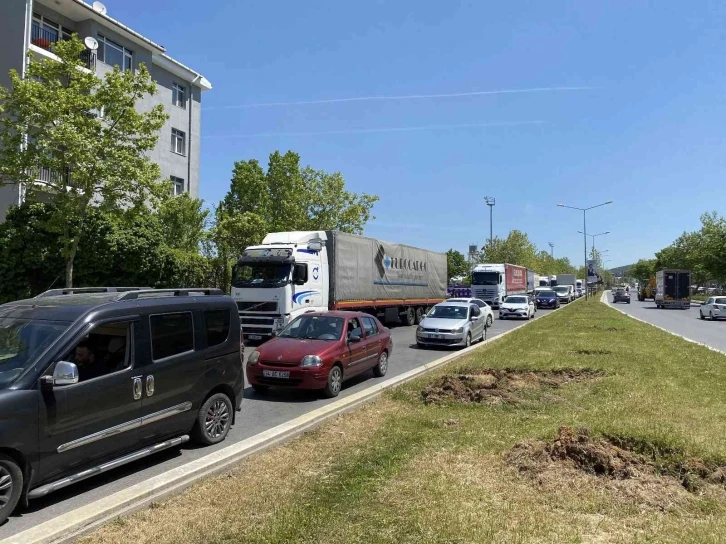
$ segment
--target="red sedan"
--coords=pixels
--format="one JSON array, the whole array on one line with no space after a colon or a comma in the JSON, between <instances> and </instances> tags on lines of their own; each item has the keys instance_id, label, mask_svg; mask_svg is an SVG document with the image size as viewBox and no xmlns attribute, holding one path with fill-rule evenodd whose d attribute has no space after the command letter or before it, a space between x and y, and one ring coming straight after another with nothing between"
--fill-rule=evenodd
<instances>
[{"instance_id":1,"label":"red sedan","mask_svg":"<svg viewBox=\"0 0 726 544\"><path fill-rule=\"evenodd\" d=\"M393 347L390 331L373 316L358 312L337 311L324 313L307 313L296 318L274 338L259 347L250 354L246 368L248 381L257 392L266 391L271 386L322 390L327 397L338 396L344 381L372 368L375 376L381 377L386 374L389 360Z\"/></svg>"}]
</instances>

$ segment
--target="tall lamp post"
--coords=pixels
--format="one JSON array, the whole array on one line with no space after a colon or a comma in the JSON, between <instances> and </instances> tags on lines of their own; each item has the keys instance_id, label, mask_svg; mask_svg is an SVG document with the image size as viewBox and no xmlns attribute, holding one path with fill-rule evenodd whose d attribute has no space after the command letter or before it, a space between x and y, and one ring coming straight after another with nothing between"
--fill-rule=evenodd
<instances>
[{"instance_id":1,"label":"tall lamp post","mask_svg":"<svg viewBox=\"0 0 726 544\"><path fill-rule=\"evenodd\" d=\"M595 237L605 235L610 233L610 231L606 231L601 233L595 234L587 234L588 237L589 235L592 239L592 250L596 249L595 248ZM578 231L578 233L585 234L583 231Z\"/></svg>"},{"instance_id":2,"label":"tall lamp post","mask_svg":"<svg viewBox=\"0 0 726 544\"><path fill-rule=\"evenodd\" d=\"M496 202L495 197L485 196L484 199L486 204L490 209L490 236L489 240L490 248L493 241L493 208Z\"/></svg>"},{"instance_id":3,"label":"tall lamp post","mask_svg":"<svg viewBox=\"0 0 726 544\"><path fill-rule=\"evenodd\" d=\"M551 258L553 258L553 252L554 244L551 242L549 242L549 245L551 249Z\"/></svg>"},{"instance_id":4,"label":"tall lamp post","mask_svg":"<svg viewBox=\"0 0 726 544\"><path fill-rule=\"evenodd\" d=\"M587 208L583 208L565 205L560 203L556 206L566 208L577 210L583 212L583 225L584 247L584 264L586 273L586 277L585 281L587 284L587 245L586 216L586 212L592 209L606 205L610 204L614 201L610 200L609 201L593 206ZM586 288L586 299L587 301L588 291Z\"/></svg>"}]
</instances>

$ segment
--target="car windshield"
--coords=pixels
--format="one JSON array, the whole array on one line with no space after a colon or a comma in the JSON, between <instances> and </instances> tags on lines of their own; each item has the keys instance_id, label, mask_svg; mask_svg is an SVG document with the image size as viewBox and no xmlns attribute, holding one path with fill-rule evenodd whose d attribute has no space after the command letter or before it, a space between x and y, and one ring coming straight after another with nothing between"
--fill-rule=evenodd
<instances>
[{"instance_id":1,"label":"car windshield","mask_svg":"<svg viewBox=\"0 0 726 544\"><path fill-rule=\"evenodd\" d=\"M726 304L726 298L718 298L714 300L714 304Z\"/></svg>"},{"instance_id":2,"label":"car windshield","mask_svg":"<svg viewBox=\"0 0 726 544\"><path fill-rule=\"evenodd\" d=\"M339 317L309 315L303 315L293 321L279 333L278 337L283 338L311 339L333 341L341 339L345 318Z\"/></svg>"},{"instance_id":3,"label":"car windshield","mask_svg":"<svg viewBox=\"0 0 726 544\"><path fill-rule=\"evenodd\" d=\"M29 368L35 364L36 358L66 330L70 324L65 322L8 318L0 318L0 390L11 384Z\"/></svg>"},{"instance_id":4,"label":"car windshield","mask_svg":"<svg viewBox=\"0 0 726 544\"><path fill-rule=\"evenodd\" d=\"M452 319L466 319L468 315L468 308L465 306L440 305L438 306L434 306L427 316L431 318Z\"/></svg>"},{"instance_id":5,"label":"car windshield","mask_svg":"<svg viewBox=\"0 0 726 544\"><path fill-rule=\"evenodd\" d=\"M553 297L556 296L556 295L555 291L550 290L548 291L543 291L539 292L537 296L545 298Z\"/></svg>"},{"instance_id":6,"label":"car windshield","mask_svg":"<svg viewBox=\"0 0 726 544\"><path fill-rule=\"evenodd\" d=\"M232 286L237 288L256 287L279 287L287 284L290 280L291 265L278 263L253 263L249 264L239 264L234 268L233 273Z\"/></svg>"},{"instance_id":7,"label":"car windshield","mask_svg":"<svg viewBox=\"0 0 726 544\"><path fill-rule=\"evenodd\" d=\"M526 297L516 296L512 297L512 296L506 298L504 302L508 304L520 304L528 302Z\"/></svg>"},{"instance_id":8,"label":"car windshield","mask_svg":"<svg viewBox=\"0 0 726 544\"><path fill-rule=\"evenodd\" d=\"M473 272L472 275L472 285L499 285L499 272Z\"/></svg>"},{"instance_id":9,"label":"car windshield","mask_svg":"<svg viewBox=\"0 0 726 544\"><path fill-rule=\"evenodd\" d=\"M564 286L559 286L554 288L554 291L559 294L567 293L569 291L568 287Z\"/></svg>"}]
</instances>

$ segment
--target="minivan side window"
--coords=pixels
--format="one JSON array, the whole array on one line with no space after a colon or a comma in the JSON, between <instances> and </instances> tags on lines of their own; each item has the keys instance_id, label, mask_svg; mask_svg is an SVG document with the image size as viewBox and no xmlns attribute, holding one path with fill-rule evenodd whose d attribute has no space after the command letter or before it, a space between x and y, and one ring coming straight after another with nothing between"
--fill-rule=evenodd
<instances>
[{"instance_id":1,"label":"minivan side window","mask_svg":"<svg viewBox=\"0 0 726 544\"><path fill-rule=\"evenodd\" d=\"M180 313L158 314L150 316L152 355L153 362L194 350L194 333L192 312L181 312Z\"/></svg>"},{"instance_id":2,"label":"minivan side window","mask_svg":"<svg viewBox=\"0 0 726 544\"><path fill-rule=\"evenodd\" d=\"M204 318L207 343L207 347L215 346L224 343L228 339L230 330L231 316L229 310L212 310L204 312Z\"/></svg>"},{"instance_id":3,"label":"minivan side window","mask_svg":"<svg viewBox=\"0 0 726 544\"><path fill-rule=\"evenodd\" d=\"M133 332L133 325L128 322L102 324L96 326L85 336L64 356L63 360L74 363L78 366L79 378L79 383L127 369L132 363L131 352Z\"/></svg>"}]
</instances>

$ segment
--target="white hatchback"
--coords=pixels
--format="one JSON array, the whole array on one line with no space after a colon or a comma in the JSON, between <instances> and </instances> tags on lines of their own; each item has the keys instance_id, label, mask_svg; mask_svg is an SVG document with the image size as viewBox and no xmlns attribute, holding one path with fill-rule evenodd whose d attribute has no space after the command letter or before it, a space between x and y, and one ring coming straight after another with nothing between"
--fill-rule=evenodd
<instances>
[{"instance_id":1,"label":"white hatchback","mask_svg":"<svg viewBox=\"0 0 726 544\"><path fill-rule=\"evenodd\" d=\"M531 319L536 311L536 307L532 299L529 295L510 295L503 301L500 307L499 314L499 319L518 318Z\"/></svg>"},{"instance_id":2,"label":"white hatchback","mask_svg":"<svg viewBox=\"0 0 726 544\"><path fill-rule=\"evenodd\" d=\"M702 304L699 310L701 319L705 319L707 315L712 320L717 320L726 316L726 297L711 297L703 304Z\"/></svg>"}]
</instances>

